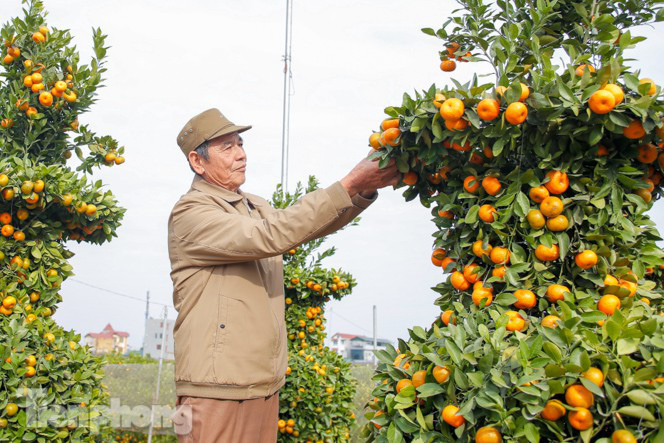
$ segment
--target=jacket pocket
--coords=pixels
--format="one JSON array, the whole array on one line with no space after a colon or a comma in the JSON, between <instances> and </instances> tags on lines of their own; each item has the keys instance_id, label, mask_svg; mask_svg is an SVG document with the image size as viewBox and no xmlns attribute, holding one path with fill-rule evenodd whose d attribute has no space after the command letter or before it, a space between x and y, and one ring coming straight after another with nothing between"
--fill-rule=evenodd
<instances>
[{"instance_id":1,"label":"jacket pocket","mask_svg":"<svg viewBox=\"0 0 664 443\"><path fill-rule=\"evenodd\" d=\"M224 327L220 329L220 336L221 344L215 347L213 355L213 365L216 384L246 386L273 383L275 376L275 349L278 343L279 333L275 333L273 313L266 300L262 303L251 303L249 299L237 299L221 296L226 305Z\"/></svg>"}]
</instances>

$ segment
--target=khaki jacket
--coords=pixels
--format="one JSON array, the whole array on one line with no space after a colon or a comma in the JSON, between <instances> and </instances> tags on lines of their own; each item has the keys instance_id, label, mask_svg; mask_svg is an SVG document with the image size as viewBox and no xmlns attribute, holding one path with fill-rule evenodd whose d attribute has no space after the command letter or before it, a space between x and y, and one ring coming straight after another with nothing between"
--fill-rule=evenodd
<instances>
[{"instance_id":1,"label":"khaki jacket","mask_svg":"<svg viewBox=\"0 0 664 443\"><path fill-rule=\"evenodd\" d=\"M172 272L174 306L178 313L174 330L176 392L178 396L188 396L238 400L265 397L273 394L284 385L287 365L287 349L282 254L295 246L336 231L351 221L376 199L368 200L357 195L352 200L340 183L307 194L296 204L284 210L275 210L262 198L241 192L235 193L210 183L197 176L188 192L180 198L173 209L168 221L168 243Z\"/></svg>"}]
</instances>

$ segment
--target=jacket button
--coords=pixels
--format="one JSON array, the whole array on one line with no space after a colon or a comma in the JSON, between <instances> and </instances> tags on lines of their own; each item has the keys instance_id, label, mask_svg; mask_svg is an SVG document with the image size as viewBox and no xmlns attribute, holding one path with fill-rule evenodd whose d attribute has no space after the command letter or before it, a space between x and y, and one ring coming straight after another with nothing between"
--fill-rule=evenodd
<instances>
[{"instance_id":1,"label":"jacket button","mask_svg":"<svg viewBox=\"0 0 664 443\"><path fill-rule=\"evenodd\" d=\"M223 329L225 328L225 324L220 324L220 328Z\"/></svg>"}]
</instances>

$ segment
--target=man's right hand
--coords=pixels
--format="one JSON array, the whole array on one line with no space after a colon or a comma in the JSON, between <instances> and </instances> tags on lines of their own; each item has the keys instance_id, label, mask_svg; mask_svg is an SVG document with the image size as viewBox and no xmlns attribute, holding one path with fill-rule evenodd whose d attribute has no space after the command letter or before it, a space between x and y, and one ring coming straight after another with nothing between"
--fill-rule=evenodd
<instances>
[{"instance_id":1,"label":"man's right hand","mask_svg":"<svg viewBox=\"0 0 664 443\"><path fill-rule=\"evenodd\" d=\"M391 185L397 185L401 178L401 174L398 170L394 161L392 159L385 168L379 168L377 160L371 160L365 157L352 169L348 175L341 180L341 183L352 198L357 193L368 194L372 194L378 189Z\"/></svg>"}]
</instances>

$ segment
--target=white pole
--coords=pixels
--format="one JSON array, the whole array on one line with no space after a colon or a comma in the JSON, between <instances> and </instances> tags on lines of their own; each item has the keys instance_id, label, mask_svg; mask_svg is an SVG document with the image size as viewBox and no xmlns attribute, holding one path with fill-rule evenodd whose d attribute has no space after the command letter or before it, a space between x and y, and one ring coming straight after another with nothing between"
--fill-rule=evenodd
<instances>
[{"instance_id":1,"label":"white pole","mask_svg":"<svg viewBox=\"0 0 664 443\"><path fill-rule=\"evenodd\" d=\"M286 126L287 118L287 103L289 100L289 70L290 72L289 33L290 7L290 0L286 0L286 24L285 39L284 62L284 84L283 99L282 122L282 148L281 171L281 180L282 192L286 193L287 179L286 175L287 165L286 166L287 159L287 130Z\"/></svg>"},{"instance_id":2,"label":"white pole","mask_svg":"<svg viewBox=\"0 0 664 443\"><path fill-rule=\"evenodd\" d=\"M374 353L373 360L375 366L377 363L377 359L375 354L377 350L377 306L373 304L373 349Z\"/></svg>"},{"instance_id":3,"label":"white pole","mask_svg":"<svg viewBox=\"0 0 664 443\"><path fill-rule=\"evenodd\" d=\"M148 438L148 443L152 442L153 429L154 425L154 406L158 403L159 399L160 384L165 347L165 343L167 327L167 308L168 307L164 306L163 314L162 333L162 340L161 345L159 362L158 369L158 374L156 388L151 407L151 412L149 429Z\"/></svg>"}]
</instances>

